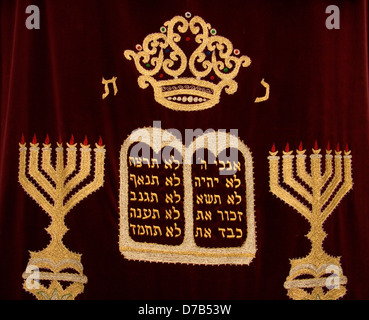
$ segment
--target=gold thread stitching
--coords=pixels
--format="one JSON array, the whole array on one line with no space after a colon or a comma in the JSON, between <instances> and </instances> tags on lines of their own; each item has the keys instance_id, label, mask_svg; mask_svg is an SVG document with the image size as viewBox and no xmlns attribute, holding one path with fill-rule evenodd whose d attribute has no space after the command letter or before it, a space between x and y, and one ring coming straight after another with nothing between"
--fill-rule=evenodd
<instances>
[{"instance_id":1,"label":"gold thread stitching","mask_svg":"<svg viewBox=\"0 0 369 320\"><path fill-rule=\"evenodd\" d=\"M74 299L79 294L83 292L87 277L83 275L83 268L81 262L81 255L71 252L63 245L62 238L68 229L64 223L65 216L76 204L103 185L105 148L96 144L95 153L95 171L93 180L84 186L64 203L67 196L83 181L89 176L91 167L90 162L91 158L89 145L80 144L81 160L79 172L70 180L66 182L67 178L76 170L76 144L68 145L67 152L67 166L63 162L63 147L59 143L56 149L56 168L51 167L51 149L50 144L44 144L42 151L42 162L41 166L51 180L55 183L55 188L39 170L39 150L38 143L31 143L29 160L28 173L38 185L28 179L26 173L26 160L27 148L25 143L20 145L19 172L19 181L25 191L48 213L51 218L51 223L46 229L52 238L49 245L40 252L30 252L30 258L28 265L35 265L39 268L45 268L52 272L39 272L39 280L53 280L47 289L42 283L38 287L27 288L27 280L23 285L24 289L33 294L39 299L62 297ZM62 280L74 282L65 289L57 282ZM67 268L75 270L79 273L75 274L60 271ZM26 279L30 276L30 272L24 272L22 278ZM48 195L49 200L40 192L38 188Z\"/></svg>"},{"instance_id":2,"label":"gold thread stitching","mask_svg":"<svg viewBox=\"0 0 369 320\"><path fill-rule=\"evenodd\" d=\"M146 36L142 45L136 45L139 51L125 50L124 55L127 60L134 60L136 68L141 74L138 79L139 86L143 89L147 88L149 84L153 87L155 100L164 106L173 110L188 111L202 110L213 107L219 102L221 92L224 87L227 94L234 94L237 90L237 83L234 79L237 75L241 66L246 67L251 64L250 58L245 55L237 57L232 54L239 54L239 50L234 50L232 44L227 38L217 35L213 28L199 16L195 16L189 21L180 16L175 16L169 21L165 22L160 33L153 33ZM188 59L182 50L177 44L181 39L180 33L185 33L189 29L199 45ZM220 80L218 84L200 79L208 76L212 71ZM155 80L154 78L162 69L165 74L174 78L169 80ZM180 77L188 67L194 77ZM178 87L178 90L165 91L169 87ZM164 50L170 52L169 58L165 58ZM201 65L202 71L196 67L196 63ZM182 103L185 96L185 101L190 103ZM172 67L179 64L177 68ZM179 33L175 32L176 27Z\"/></svg>"},{"instance_id":3,"label":"gold thread stitching","mask_svg":"<svg viewBox=\"0 0 369 320\"><path fill-rule=\"evenodd\" d=\"M209 141L216 138L216 132L208 133L196 138L187 148L174 136L168 133L165 140L161 138L165 130L149 127L135 130L135 137L129 136L122 145L120 155L120 235L119 246L122 253L127 259L161 262L201 264L249 264L255 256L256 248L256 242L254 210L253 167L251 153L246 145L236 137L227 133L223 143L218 145L218 150L211 150L216 155L227 148L232 147L237 148L244 156L246 190L245 194L246 202L247 239L241 247L209 248L199 247L195 244L193 226L193 195L191 158L199 147L210 148ZM141 141L139 131L143 129L144 135L149 131L150 141L144 141L156 152L169 145L176 148L181 154L183 158L184 204L185 229L183 243L178 246L173 246L160 244L136 242L129 236L128 209L129 196L128 191L128 167L127 163L129 146L135 143ZM155 145L153 141L161 141L161 145Z\"/></svg>"},{"instance_id":4,"label":"gold thread stitching","mask_svg":"<svg viewBox=\"0 0 369 320\"><path fill-rule=\"evenodd\" d=\"M297 175L311 190L310 190L293 178L293 161L295 157L291 152L283 151L282 162L283 182L291 188L302 198L311 205L311 210L291 193L283 188L279 182L279 157L276 152L270 152L269 161L270 191L279 198L295 209L309 221L311 228L307 236L312 244L312 248L307 257L299 259L291 259L291 269L284 285L288 292L288 296L293 299L337 299L343 296L347 290L344 286L347 282L347 278L343 275L339 257L332 257L325 253L322 246L323 241L326 235L322 226L326 219L338 205L342 199L352 187L351 162L350 151L344 151L343 162L344 178L342 183L342 157L340 151L336 151L333 179L332 163L333 157L328 149L325 157L326 167L325 173L321 175L321 158L320 149L315 148L310 156L311 168L311 173L307 174L305 161L306 159L305 150L298 150L296 155ZM329 273L326 269L332 265L336 269L339 285L325 293L322 288L327 285L327 278L322 276ZM314 279L295 279L302 275L312 275ZM303 289L314 287L311 293Z\"/></svg>"}]
</instances>

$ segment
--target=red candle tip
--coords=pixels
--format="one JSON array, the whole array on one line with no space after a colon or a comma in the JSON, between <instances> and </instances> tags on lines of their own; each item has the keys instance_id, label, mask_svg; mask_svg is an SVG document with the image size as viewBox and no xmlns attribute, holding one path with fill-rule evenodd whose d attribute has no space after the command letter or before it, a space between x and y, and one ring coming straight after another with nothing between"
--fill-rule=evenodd
<instances>
[{"instance_id":1,"label":"red candle tip","mask_svg":"<svg viewBox=\"0 0 369 320\"><path fill-rule=\"evenodd\" d=\"M327 149L328 151L332 150L330 148L330 142L328 141L326 150Z\"/></svg>"},{"instance_id":2,"label":"red candle tip","mask_svg":"<svg viewBox=\"0 0 369 320\"><path fill-rule=\"evenodd\" d=\"M50 142L50 140L48 135L47 133L45 140L45 144L48 145Z\"/></svg>"},{"instance_id":3,"label":"red candle tip","mask_svg":"<svg viewBox=\"0 0 369 320\"><path fill-rule=\"evenodd\" d=\"M303 149L303 145L301 140L298 148L299 151L302 151Z\"/></svg>"},{"instance_id":4,"label":"red candle tip","mask_svg":"<svg viewBox=\"0 0 369 320\"><path fill-rule=\"evenodd\" d=\"M23 144L25 143L25 140L24 135L22 132L21 141L20 143Z\"/></svg>"},{"instance_id":5,"label":"red candle tip","mask_svg":"<svg viewBox=\"0 0 369 320\"><path fill-rule=\"evenodd\" d=\"M337 143L336 150L338 153L340 151L340 147L339 143Z\"/></svg>"},{"instance_id":6,"label":"red candle tip","mask_svg":"<svg viewBox=\"0 0 369 320\"><path fill-rule=\"evenodd\" d=\"M72 133L71 136L69 144L72 145L74 144L74 137Z\"/></svg>"},{"instance_id":7,"label":"red candle tip","mask_svg":"<svg viewBox=\"0 0 369 320\"><path fill-rule=\"evenodd\" d=\"M318 150L318 144L316 139L314 145L314 150Z\"/></svg>"},{"instance_id":8,"label":"red candle tip","mask_svg":"<svg viewBox=\"0 0 369 320\"><path fill-rule=\"evenodd\" d=\"M36 134L34 134L32 141L33 144L36 144L37 142Z\"/></svg>"},{"instance_id":9,"label":"red candle tip","mask_svg":"<svg viewBox=\"0 0 369 320\"><path fill-rule=\"evenodd\" d=\"M271 149L271 152L275 152L276 148L274 142Z\"/></svg>"},{"instance_id":10,"label":"red candle tip","mask_svg":"<svg viewBox=\"0 0 369 320\"><path fill-rule=\"evenodd\" d=\"M85 138L83 143L86 147L88 143L87 136L86 134L85 137Z\"/></svg>"},{"instance_id":11,"label":"red candle tip","mask_svg":"<svg viewBox=\"0 0 369 320\"><path fill-rule=\"evenodd\" d=\"M290 151L289 148L289 143L287 143L285 147L285 152L289 152Z\"/></svg>"},{"instance_id":12,"label":"red candle tip","mask_svg":"<svg viewBox=\"0 0 369 320\"><path fill-rule=\"evenodd\" d=\"M60 135L59 136L58 143L61 144L62 144L62 139Z\"/></svg>"},{"instance_id":13,"label":"red candle tip","mask_svg":"<svg viewBox=\"0 0 369 320\"><path fill-rule=\"evenodd\" d=\"M101 136L99 138L98 145L101 146L103 145L103 142Z\"/></svg>"},{"instance_id":14,"label":"red candle tip","mask_svg":"<svg viewBox=\"0 0 369 320\"><path fill-rule=\"evenodd\" d=\"M348 144L346 144L345 148L345 152L348 152L349 150Z\"/></svg>"}]
</instances>

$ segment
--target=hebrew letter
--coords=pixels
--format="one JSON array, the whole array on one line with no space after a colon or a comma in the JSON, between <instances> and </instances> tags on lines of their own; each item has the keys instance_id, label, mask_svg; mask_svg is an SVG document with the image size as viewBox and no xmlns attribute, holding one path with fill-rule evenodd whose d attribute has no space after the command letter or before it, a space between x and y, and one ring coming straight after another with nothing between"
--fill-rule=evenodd
<instances>
[{"instance_id":1,"label":"hebrew letter","mask_svg":"<svg viewBox=\"0 0 369 320\"><path fill-rule=\"evenodd\" d=\"M178 224L174 223L174 230L177 231L177 235L176 233L175 237L179 237L181 234L181 229L177 227L177 225Z\"/></svg>"},{"instance_id":2,"label":"hebrew letter","mask_svg":"<svg viewBox=\"0 0 369 320\"><path fill-rule=\"evenodd\" d=\"M174 187L178 186L180 183L180 178L178 177L176 177L175 173L173 179L175 182L176 180L179 182L175 183L174 182Z\"/></svg>"},{"instance_id":3,"label":"hebrew letter","mask_svg":"<svg viewBox=\"0 0 369 320\"><path fill-rule=\"evenodd\" d=\"M144 185L145 184L144 180L144 176L140 175L138 176L137 177L137 184L140 185Z\"/></svg>"},{"instance_id":4,"label":"hebrew letter","mask_svg":"<svg viewBox=\"0 0 369 320\"><path fill-rule=\"evenodd\" d=\"M227 203L230 204L234 204L234 196L232 195L228 195Z\"/></svg>"},{"instance_id":5,"label":"hebrew letter","mask_svg":"<svg viewBox=\"0 0 369 320\"><path fill-rule=\"evenodd\" d=\"M149 209L144 208L143 211L143 218L141 219L147 219L151 217L151 210ZM148 212L149 210L149 214L145 214Z\"/></svg>"},{"instance_id":6,"label":"hebrew letter","mask_svg":"<svg viewBox=\"0 0 369 320\"><path fill-rule=\"evenodd\" d=\"M173 203L173 195L171 194L166 194L165 201L167 203Z\"/></svg>"},{"instance_id":7,"label":"hebrew letter","mask_svg":"<svg viewBox=\"0 0 369 320\"><path fill-rule=\"evenodd\" d=\"M243 212L238 211L238 213L237 213L239 217L239 221L242 221Z\"/></svg>"},{"instance_id":8,"label":"hebrew letter","mask_svg":"<svg viewBox=\"0 0 369 320\"><path fill-rule=\"evenodd\" d=\"M150 167L150 160L147 158L143 157L143 158L142 162L145 163L145 161L148 166L149 169Z\"/></svg>"},{"instance_id":9,"label":"hebrew letter","mask_svg":"<svg viewBox=\"0 0 369 320\"><path fill-rule=\"evenodd\" d=\"M225 169L225 162L221 160L219 160L219 164L222 164L224 166L220 168L219 167L219 171L221 171Z\"/></svg>"},{"instance_id":10,"label":"hebrew letter","mask_svg":"<svg viewBox=\"0 0 369 320\"><path fill-rule=\"evenodd\" d=\"M156 193L152 192L151 193L151 198L150 202L154 202L153 198L155 198L155 202L158 203L158 197Z\"/></svg>"},{"instance_id":11,"label":"hebrew letter","mask_svg":"<svg viewBox=\"0 0 369 320\"><path fill-rule=\"evenodd\" d=\"M172 177L166 177L165 185L168 186L173 186L172 179Z\"/></svg>"},{"instance_id":12,"label":"hebrew letter","mask_svg":"<svg viewBox=\"0 0 369 320\"><path fill-rule=\"evenodd\" d=\"M224 221L223 214L223 212L219 210L216 211L218 212L216 213L221 214L222 220L223 221Z\"/></svg>"},{"instance_id":13,"label":"hebrew letter","mask_svg":"<svg viewBox=\"0 0 369 320\"><path fill-rule=\"evenodd\" d=\"M212 204L213 202L213 195L211 194L204 194L205 203L208 204Z\"/></svg>"},{"instance_id":14,"label":"hebrew letter","mask_svg":"<svg viewBox=\"0 0 369 320\"><path fill-rule=\"evenodd\" d=\"M179 194L178 195L174 189L174 197L178 199L178 200L174 202L177 203L181 200L181 196Z\"/></svg>"},{"instance_id":15,"label":"hebrew letter","mask_svg":"<svg viewBox=\"0 0 369 320\"><path fill-rule=\"evenodd\" d=\"M132 166L132 162L135 167L135 162L133 157L129 156L129 166Z\"/></svg>"},{"instance_id":16,"label":"hebrew letter","mask_svg":"<svg viewBox=\"0 0 369 320\"><path fill-rule=\"evenodd\" d=\"M155 164L156 165L158 169L159 167L157 159L153 158L151 160L152 163L151 168L154 168Z\"/></svg>"},{"instance_id":17,"label":"hebrew letter","mask_svg":"<svg viewBox=\"0 0 369 320\"><path fill-rule=\"evenodd\" d=\"M131 196L130 201L136 201L137 199L135 193L136 192L130 191L130 195L134 194L133 195L133 199Z\"/></svg>"},{"instance_id":18,"label":"hebrew letter","mask_svg":"<svg viewBox=\"0 0 369 320\"><path fill-rule=\"evenodd\" d=\"M135 188L137 188L136 177L134 174L130 174L130 180L133 181L134 181Z\"/></svg>"},{"instance_id":19,"label":"hebrew letter","mask_svg":"<svg viewBox=\"0 0 369 320\"><path fill-rule=\"evenodd\" d=\"M243 233L242 234L242 229L238 228L236 228L236 233L238 233L240 234L235 237L237 238L241 238Z\"/></svg>"},{"instance_id":20,"label":"hebrew letter","mask_svg":"<svg viewBox=\"0 0 369 320\"><path fill-rule=\"evenodd\" d=\"M159 185L159 183L158 176L152 176L152 180L151 184L154 185L156 183L156 185L160 186ZM156 182L154 181L156 180Z\"/></svg>"},{"instance_id":21,"label":"hebrew letter","mask_svg":"<svg viewBox=\"0 0 369 320\"><path fill-rule=\"evenodd\" d=\"M195 237L202 237L202 230L199 226L198 228L197 226L196 231Z\"/></svg>"},{"instance_id":22,"label":"hebrew letter","mask_svg":"<svg viewBox=\"0 0 369 320\"><path fill-rule=\"evenodd\" d=\"M211 187L209 186L209 180L211 183L210 184L212 188L214 186L213 183L213 179L210 177L208 177L206 178L207 182L207 187Z\"/></svg>"},{"instance_id":23,"label":"hebrew letter","mask_svg":"<svg viewBox=\"0 0 369 320\"><path fill-rule=\"evenodd\" d=\"M229 220L231 221L235 221L237 219L237 215L235 211L231 211L229 212L230 216L233 215L233 219L231 216Z\"/></svg>"},{"instance_id":24,"label":"hebrew letter","mask_svg":"<svg viewBox=\"0 0 369 320\"><path fill-rule=\"evenodd\" d=\"M207 162L205 160L201 159L201 168L200 166L201 170L205 169L203 170L207 170Z\"/></svg>"},{"instance_id":25,"label":"hebrew letter","mask_svg":"<svg viewBox=\"0 0 369 320\"><path fill-rule=\"evenodd\" d=\"M205 220L212 220L212 215L211 211L205 211Z\"/></svg>"},{"instance_id":26,"label":"hebrew letter","mask_svg":"<svg viewBox=\"0 0 369 320\"><path fill-rule=\"evenodd\" d=\"M150 229L150 236L154 235L152 233L152 229L150 225L145 225L146 235L149 235L148 229L149 231Z\"/></svg>"},{"instance_id":27,"label":"hebrew letter","mask_svg":"<svg viewBox=\"0 0 369 320\"><path fill-rule=\"evenodd\" d=\"M136 225L132 224L130 224L130 228L131 227L133 231L133 235L135 235L135 229Z\"/></svg>"},{"instance_id":28,"label":"hebrew letter","mask_svg":"<svg viewBox=\"0 0 369 320\"><path fill-rule=\"evenodd\" d=\"M240 204L242 200L242 197L239 195L238 195L236 191L234 191L235 195L235 199L238 199L236 203L236 205Z\"/></svg>"},{"instance_id":29,"label":"hebrew letter","mask_svg":"<svg viewBox=\"0 0 369 320\"><path fill-rule=\"evenodd\" d=\"M204 220L203 213L201 210L197 210L197 215L196 220Z\"/></svg>"},{"instance_id":30,"label":"hebrew letter","mask_svg":"<svg viewBox=\"0 0 369 320\"><path fill-rule=\"evenodd\" d=\"M142 192L139 192L139 196L140 196L138 200L139 201L143 201L143 197Z\"/></svg>"},{"instance_id":31,"label":"hebrew letter","mask_svg":"<svg viewBox=\"0 0 369 320\"><path fill-rule=\"evenodd\" d=\"M233 178L226 178L226 187L229 188L233 188Z\"/></svg>"},{"instance_id":32,"label":"hebrew letter","mask_svg":"<svg viewBox=\"0 0 369 320\"><path fill-rule=\"evenodd\" d=\"M147 202L151 202L150 201L149 193L148 192L144 192L144 194L146 197L147 198L143 201Z\"/></svg>"},{"instance_id":33,"label":"hebrew letter","mask_svg":"<svg viewBox=\"0 0 369 320\"><path fill-rule=\"evenodd\" d=\"M102 99L105 99L109 94L109 88L108 84L111 83L113 84L114 93L114 97L115 96L118 90L116 85L116 81L117 77L113 77L109 80L105 80L103 76L102 80L102 84L104 84L104 89L105 91L103 95L102 94Z\"/></svg>"},{"instance_id":34,"label":"hebrew letter","mask_svg":"<svg viewBox=\"0 0 369 320\"><path fill-rule=\"evenodd\" d=\"M166 214L165 218L168 219L172 219L172 213L171 209L166 209L165 212L166 210Z\"/></svg>"},{"instance_id":35,"label":"hebrew letter","mask_svg":"<svg viewBox=\"0 0 369 320\"><path fill-rule=\"evenodd\" d=\"M173 237L173 227L170 227L166 226L166 237Z\"/></svg>"},{"instance_id":36,"label":"hebrew letter","mask_svg":"<svg viewBox=\"0 0 369 320\"><path fill-rule=\"evenodd\" d=\"M177 211L173 205L172 207L174 215L175 213L176 215L177 216L173 217L173 220L176 220L180 218L180 213L178 209Z\"/></svg>"},{"instance_id":37,"label":"hebrew letter","mask_svg":"<svg viewBox=\"0 0 369 320\"><path fill-rule=\"evenodd\" d=\"M225 228L218 228L218 230L222 233L222 237L225 238L225 234L224 234L226 230Z\"/></svg>"},{"instance_id":38,"label":"hebrew letter","mask_svg":"<svg viewBox=\"0 0 369 320\"><path fill-rule=\"evenodd\" d=\"M136 217L136 210L134 208L130 208L130 218L135 217Z\"/></svg>"},{"instance_id":39,"label":"hebrew letter","mask_svg":"<svg viewBox=\"0 0 369 320\"><path fill-rule=\"evenodd\" d=\"M147 175L145 175L146 180L145 185L150 185L151 184L150 179L151 178Z\"/></svg>"},{"instance_id":40,"label":"hebrew letter","mask_svg":"<svg viewBox=\"0 0 369 320\"><path fill-rule=\"evenodd\" d=\"M140 218L142 217L141 213L141 210L142 209L138 208L136 209L138 214L137 215L137 216L135 217Z\"/></svg>"},{"instance_id":41,"label":"hebrew letter","mask_svg":"<svg viewBox=\"0 0 369 320\"><path fill-rule=\"evenodd\" d=\"M227 238L234 238L235 236L233 232L233 229L231 228L227 228L227 231L232 233L230 234L229 235L228 233Z\"/></svg>"},{"instance_id":42,"label":"hebrew letter","mask_svg":"<svg viewBox=\"0 0 369 320\"><path fill-rule=\"evenodd\" d=\"M160 226L153 225L155 226L153 226L154 232L154 234L152 235L157 236L158 234L157 229L159 232L161 237L162 234Z\"/></svg>"},{"instance_id":43,"label":"hebrew letter","mask_svg":"<svg viewBox=\"0 0 369 320\"><path fill-rule=\"evenodd\" d=\"M204 228L204 237L207 238L211 238L211 229L209 228Z\"/></svg>"},{"instance_id":44,"label":"hebrew letter","mask_svg":"<svg viewBox=\"0 0 369 320\"><path fill-rule=\"evenodd\" d=\"M203 201L203 195L195 195L197 196L196 203L199 204L201 203L202 205Z\"/></svg>"},{"instance_id":45,"label":"hebrew letter","mask_svg":"<svg viewBox=\"0 0 369 320\"><path fill-rule=\"evenodd\" d=\"M200 187L201 185L201 181L199 177L195 177L194 180L195 178L195 187Z\"/></svg>"},{"instance_id":46,"label":"hebrew letter","mask_svg":"<svg viewBox=\"0 0 369 320\"><path fill-rule=\"evenodd\" d=\"M135 161L136 167L142 167L142 165L141 158L139 158L135 157Z\"/></svg>"},{"instance_id":47,"label":"hebrew letter","mask_svg":"<svg viewBox=\"0 0 369 320\"><path fill-rule=\"evenodd\" d=\"M238 188L241 184L241 180L239 179L234 175L234 179L233 177L235 184L234 188Z\"/></svg>"},{"instance_id":48,"label":"hebrew letter","mask_svg":"<svg viewBox=\"0 0 369 320\"><path fill-rule=\"evenodd\" d=\"M155 219L160 219L160 214L158 209L154 209L152 210L153 212L152 218Z\"/></svg>"},{"instance_id":49,"label":"hebrew letter","mask_svg":"<svg viewBox=\"0 0 369 320\"><path fill-rule=\"evenodd\" d=\"M217 203L221 204L221 199L220 195L214 195L214 204L218 204ZM217 201L218 198L218 203Z\"/></svg>"},{"instance_id":50,"label":"hebrew letter","mask_svg":"<svg viewBox=\"0 0 369 320\"><path fill-rule=\"evenodd\" d=\"M138 233L136 234L141 235L145 235L145 230L144 226L140 225L137 225L138 229Z\"/></svg>"}]
</instances>

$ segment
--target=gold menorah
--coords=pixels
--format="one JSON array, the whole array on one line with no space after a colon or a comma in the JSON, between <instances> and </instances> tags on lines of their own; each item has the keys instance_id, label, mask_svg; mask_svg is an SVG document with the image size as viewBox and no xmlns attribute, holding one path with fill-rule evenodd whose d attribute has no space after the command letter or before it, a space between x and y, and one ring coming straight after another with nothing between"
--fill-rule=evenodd
<instances>
[{"instance_id":1,"label":"gold menorah","mask_svg":"<svg viewBox=\"0 0 369 320\"><path fill-rule=\"evenodd\" d=\"M80 148L81 161L77 172L77 146L72 135L70 143L67 143L67 161L65 167L62 142L57 143L56 152L56 164L54 169L51 163L51 146L48 135L42 148L41 171L39 167L39 148L35 135L30 146L30 150L28 170L29 179L26 173L26 160L27 148L23 136L20 144L19 181L24 189L51 217L51 223L46 229L51 237L51 241L47 247L41 251L31 252L26 271L21 275L25 279L23 286L25 290L35 295L37 299L73 299L84 290L84 285L87 281L87 277L83 274L83 267L81 263L81 254L73 253L66 248L61 240L68 229L64 223L65 216L76 204L103 185L105 149L100 138L99 142L94 150L95 154L95 170L93 179L71 195L72 191L89 177L91 169L91 150L86 137ZM67 287L63 288L61 281L69 283ZM41 283L42 280L50 281L49 285Z\"/></svg>"},{"instance_id":2,"label":"gold menorah","mask_svg":"<svg viewBox=\"0 0 369 320\"><path fill-rule=\"evenodd\" d=\"M337 299L343 296L346 292L345 286L347 279L343 274L340 262L340 257L333 257L324 252L322 244L326 234L322 226L324 222L352 187L351 164L351 153L346 146L343 157L343 175L342 171L342 154L337 145L334 158L328 144L325 157L325 173L321 172L321 155L316 142L310 157L310 174L306 169L306 156L301 143L295 157L287 145L282 157L282 169L283 183L289 188L283 188L279 182L279 157L274 145L269 157L270 183L270 191L291 206L309 221L311 228L307 236L311 242L312 248L308 256L298 259L291 259L291 269L284 285L288 292L288 296L293 299ZM296 179L294 175L294 167L293 163L296 156Z\"/></svg>"}]
</instances>

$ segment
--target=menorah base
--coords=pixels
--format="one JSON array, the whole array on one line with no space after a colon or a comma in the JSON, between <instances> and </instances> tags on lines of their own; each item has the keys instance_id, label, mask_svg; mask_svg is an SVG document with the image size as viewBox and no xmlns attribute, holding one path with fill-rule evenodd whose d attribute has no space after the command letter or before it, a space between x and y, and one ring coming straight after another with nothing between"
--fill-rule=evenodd
<instances>
[{"instance_id":1,"label":"menorah base","mask_svg":"<svg viewBox=\"0 0 369 320\"><path fill-rule=\"evenodd\" d=\"M65 259L58 262L57 263L47 258L31 258L27 266L26 271L22 274L22 278L25 280L23 284L24 289L32 294L39 300L73 300L79 294L83 292L84 286L87 282L87 277L83 273L83 267L79 260L69 259Z\"/></svg>"},{"instance_id":2,"label":"menorah base","mask_svg":"<svg viewBox=\"0 0 369 320\"><path fill-rule=\"evenodd\" d=\"M317 265L310 263L303 263L299 264L293 263L299 260L303 260L305 259L292 260L291 263L292 267L290 273L285 282L284 285L288 292L288 296L292 299L297 300L335 300L341 298L346 292L345 286L347 283L347 278L343 275L341 267L339 263L339 258L333 258L330 262Z\"/></svg>"}]
</instances>

